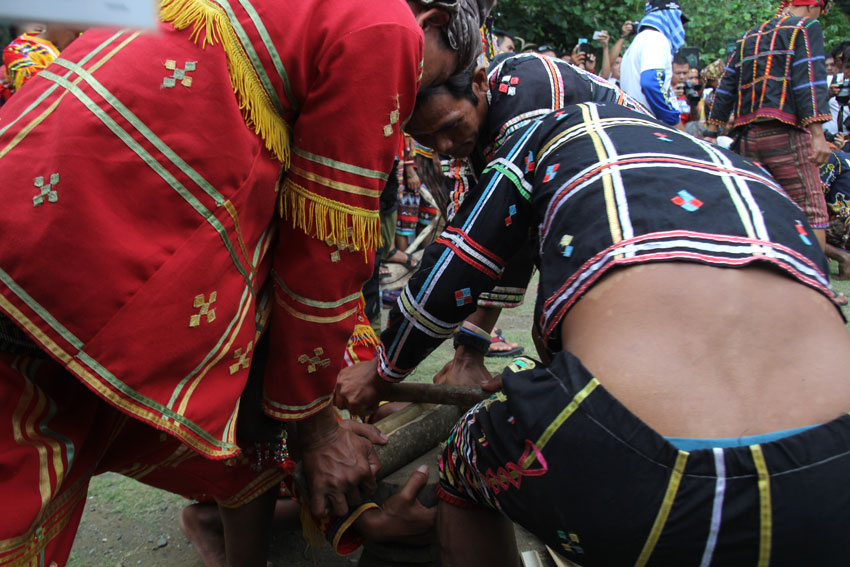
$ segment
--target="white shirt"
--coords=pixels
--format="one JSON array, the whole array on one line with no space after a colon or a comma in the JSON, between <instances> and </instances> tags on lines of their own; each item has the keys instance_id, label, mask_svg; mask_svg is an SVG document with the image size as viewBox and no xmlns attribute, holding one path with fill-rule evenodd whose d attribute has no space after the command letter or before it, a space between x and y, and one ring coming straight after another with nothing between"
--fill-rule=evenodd
<instances>
[{"instance_id":1,"label":"white shirt","mask_svg":"<svg viewBox=\"0 0 850 567\"><path fill-rule=\"evenodd\" d=\"M832 134L836 134L839 130L837 122L840 105L834 96L829 99L829 106L832 117L830 121L823 123L823 130L827 133ZM839 83L843 83L844 78L844 74L839 74L834 77L834 82ZM843 116L845 120L850 116L850 107L845 106ZM833 76L828 76L828 84L833 83ZM846 134L848 133L846 128L842 127L842 132Z\"/></svg>"},{"instance_id":2,"label":"white shirt","mask_svg":"<svg viewBox=\"0 0 850 567\"><path fill-rule=\"evenodd\" d=\"M640 78L643 71L662 68L665 72L665 79L662 92L671 103L671 107L676 108L675 99L671 86L673 57L671 51L671 44L665 35L655 29L645 29L638 34L623 56L620 72L621 89L642 103L648 109L652 110L641 89Z\"/></svg>"}]
</instances>

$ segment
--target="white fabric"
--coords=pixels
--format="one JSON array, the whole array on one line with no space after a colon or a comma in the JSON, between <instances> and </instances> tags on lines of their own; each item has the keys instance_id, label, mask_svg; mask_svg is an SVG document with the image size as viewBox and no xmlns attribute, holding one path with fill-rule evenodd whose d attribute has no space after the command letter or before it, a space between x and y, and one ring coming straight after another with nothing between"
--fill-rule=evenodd
<instances>
[{"instance_id":1,"label":"white fabric","mask_svg":"<svg viewBox=\"0 0 850 567\"><path fill-rule=\"evenodd\" d=\"M644 29L637 36L626 51L621 62L620 81L622 90L642 103L646 108L651 109L641 89L640 78L643 71L654 69L665 69L665 80L662 92L668 100L672 101L676 99L671 89L672 69L672 58L670 41L659 31L652 29Z\"/></svg>"},{"instance_id":2,"label":"white fabric","mask_svg":"<svg viewBox=\"0 0 850 567\"><path fill-rule=\"evenodd\" d=\"M726 483L725 458L723 449L719 448L713 448L716 471L716 484L710 530L700 567L708 567L711 565L716 546L721 523L723 504L725 499Z\"/></svg>"},{"instance_id":3,"label":"white fabric","mask_svg":"<svg viewBox=\"0 0 850 567\"><path fill-rule=\"evenodd\" d=\"M835 97L831 97L829 100L829 106L832 117L830 121L823 123L823 131L830 134L835 134L839 131L837 123L837 120L839 112L839 105ZM833 80L837 83L842 83L844 79L843 74L837 74ZM850 115L850 107L845 107L843 118L846 120ZM846 135L848 132L847 128L841 128ZM832 79L831 75L828 79Z\"/></svg>"}]
</instances>

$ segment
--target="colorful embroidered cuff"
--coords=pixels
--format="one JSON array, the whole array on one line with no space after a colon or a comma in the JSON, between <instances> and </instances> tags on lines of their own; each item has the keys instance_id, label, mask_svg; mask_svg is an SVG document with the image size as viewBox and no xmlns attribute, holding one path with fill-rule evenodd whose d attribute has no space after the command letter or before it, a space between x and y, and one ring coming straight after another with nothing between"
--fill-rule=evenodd
<instances>
[{"instance_id":1,"label":"colorful embroidered cuff","mask_svg":"<svg viewBox=\"0 0 850 567\"><path fill-rule=\"evenodd\" d=\"M486 307L515 308L523 304L526 288L495 287L491 292L484 292L479 295L478 300L478 305Z\"/></svg>"},{"instance_id":2,"label":"colorful embroidered cuff","mask_svg":"<svg viewBox=\"0 0 850 567\"><path fill-rule=\"evenodd\" d=\"M320 397L308 404L302 405L285 405L265 397L262 402L262 408L267 416L283 421L296 421L305 419L314 415L329 406L332 402L333 394Z\"/></svg>"},{"instance_id":3,"label":"colorful embroidered cuff","mask_svg":"<svg viewBox=\"0 0 850 567\"><path fill-rule=\"evenodd\" d=\"M402 370L392 365L387 358L383 346L382 346L379 354L378 361L377 373L383 380L394 383L403 381L412 371L414 369L406 370Z\"/></svg>"},{"instance_id":4,"label":"colorful embroidered cuff","mask_svg":"<svg viewBox=\"0 0 850 567\"><path fill-rule=\"evenodd\" d=\"M833 118L831 114L819 114L814 116L801 119L801 123L803 127L807 127L815 123L821 123L831 121Z\"/></svg>"}]
</instances>

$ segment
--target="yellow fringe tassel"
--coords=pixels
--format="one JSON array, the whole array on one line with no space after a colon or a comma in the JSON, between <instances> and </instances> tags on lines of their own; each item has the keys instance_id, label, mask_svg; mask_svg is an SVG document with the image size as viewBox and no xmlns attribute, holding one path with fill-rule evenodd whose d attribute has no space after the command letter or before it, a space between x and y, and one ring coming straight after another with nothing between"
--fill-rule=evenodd
<instances>
[{"instance_id":1,"label":"yellow fringe tassel","mask_svg":"<svg viewBox=\"0 0 850 567\"><path fill-rule=\"evenodd\" d=\"M348 344L349 347L358 346L362 346L372 348L377 348L380 342L374 330L370 325L356 324L352 335Z\"/></svg>"},{"instance_id":2,"label":"yellow fringe tassel","mask_svg":"<svg viewBox=\"0 0 850 567\"><path fill-rule=\"evenodd\" d=\"M299 500L301 504L300 509L300 520L302 528L302 536L311 548L316 549L321 548L325 542L325 536L317 525L315 519L310 511L310 502L306 499L302 499L299 494Z\"/></svg>"},{"instance_id":3,"label":"yellow fringe tassel","mask_svg":"<svg viewBox=\"0 0 850 567\"><path fill-rule=\"evenodd\" d=\"M381 245L380 224L378 211L365 209L338 202L312 193L287 178L280 191L280 214L282 218L291 219L293 228L299 228L309 235L324 241L332 241L342 248L357 251L375 250Z\"/></svg>"},{"instance_id":4,"label":"yellow fringe tassel","mask_svg":"<svg viewBox=\"0 0 850 567\"><path fill-rule=\"evenodd\" d=\"M261 137L269 151L288 169L290 162L290 133L287 124L275 108L242 46L224 10L216 4L208 0L160 0L160 16L163 22L169 23L176 29L181 30L193 26L190 39L206 48L207 44L221 44L226 54L231 84L247 126Z\"/></svg>"}]
</instances>

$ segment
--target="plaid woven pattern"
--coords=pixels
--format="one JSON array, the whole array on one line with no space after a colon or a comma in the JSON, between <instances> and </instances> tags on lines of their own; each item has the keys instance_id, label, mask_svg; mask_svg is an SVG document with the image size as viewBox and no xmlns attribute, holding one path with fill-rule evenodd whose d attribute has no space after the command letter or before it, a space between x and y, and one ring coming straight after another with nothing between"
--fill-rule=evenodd
<instances>
[{"instance_id":1,"label":"plaid woven pattern","mask_svg":"<svg viewBox=\"0 0 850 567\"><path fill-rule=\"evenodd\" d=\"M559 325L567 313L610 269L650 262L693 262L726 268L745 267L756 263L773 266L829 298L826 262L803 212L763 169L735 154L699 140L621 106L586 103L557 110L515 132L496 153L444 232L425 251L418 270L403 290L384 330L378 372L387 381L401 381L476 308L476 298L504 283L505 268L524 246L534 245L533 257L540 270L535 320L552 351L561 350Z\"/></svg>"},{"instance_id":2,"label":"plaid woven pattern","mask_svg":"<svg viewBox=\"0 0 850 567\"><path fill-rule=\"evenodd\" d=\"M754 124L748 130L742 143L741 154L761 163L776 180L805 214L808 221L812 227L818 229L827 227L829 223L828 214L822 184L817 166L808 159L811 152L811 134L776 122Z\"/></svg>"},{"instance_id":3,"label":"plaid woven pattern","mask_svg":"<svg viewBox=\"0 0 850 567\"><path fill-rule=\"evenodd\" d=\"M708 123L723 128L732 117L734 126L748 124L760 119L774 119L799 127L830 120L822 28L817 20L793 17L777 17L749 30L737 43L736 48L727 63Z\"/></svg>"}]
</instances>

